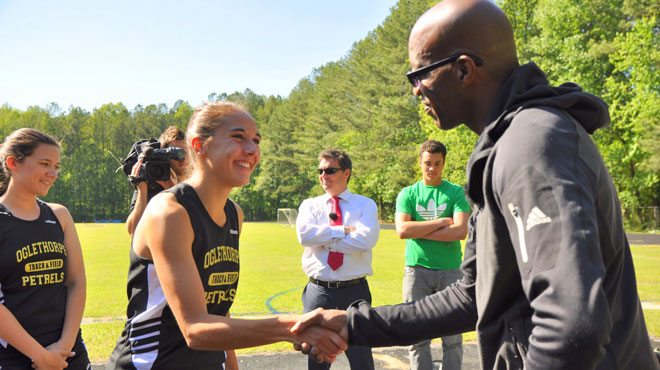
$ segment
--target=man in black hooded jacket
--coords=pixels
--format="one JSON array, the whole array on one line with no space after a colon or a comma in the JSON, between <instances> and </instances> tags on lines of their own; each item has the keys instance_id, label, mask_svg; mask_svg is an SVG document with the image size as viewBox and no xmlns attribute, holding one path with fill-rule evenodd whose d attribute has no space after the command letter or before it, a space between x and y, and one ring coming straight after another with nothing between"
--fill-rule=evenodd
<instances>
[{"instance_id":1,"label":"man in black hooded jacket","mask_svg":"<svg viewBox=\"0 0 660 370\"><path fill-rule=\"evenodd\" d=\"M351 345L378 347L409 344L424 339L476 330L482 369L659 369L653 354L637 291L633 262L623 227L619 202L612 180L589 134L609 124L607 105L598 97L582 92L580 86L570 83L551 88L544 74L534 63L518 66L511 26L503 12L487 0L444 0L424 14L416 23L409 38L409 56L414 71L407 73L415 95L421 95L426 111L443 131L464 124L481 136L467 164L468 194L474 204L462 270L464 278L441 292L407 304L374 308L359 300L345 311L325 311L299 327L317 323L336 329L348 337Z\"/></svg>"}]
</instances>

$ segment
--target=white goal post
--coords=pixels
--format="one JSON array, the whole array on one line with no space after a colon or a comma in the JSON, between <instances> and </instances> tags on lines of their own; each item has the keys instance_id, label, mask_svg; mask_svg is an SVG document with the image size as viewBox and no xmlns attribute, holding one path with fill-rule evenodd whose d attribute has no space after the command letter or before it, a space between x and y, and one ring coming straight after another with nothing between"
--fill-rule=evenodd
<instances>
[{"instance_id":1,"label":"white goal post","mask_svg":"<svg viewBox=\"0 0 660 370\"><path fill-rule=\"evenodd\" d=\"M292 227L295 227L297 215L298 215L298 210L293 208L279 208L277 211L277 223Z\"/></svg>"}]
</instances>

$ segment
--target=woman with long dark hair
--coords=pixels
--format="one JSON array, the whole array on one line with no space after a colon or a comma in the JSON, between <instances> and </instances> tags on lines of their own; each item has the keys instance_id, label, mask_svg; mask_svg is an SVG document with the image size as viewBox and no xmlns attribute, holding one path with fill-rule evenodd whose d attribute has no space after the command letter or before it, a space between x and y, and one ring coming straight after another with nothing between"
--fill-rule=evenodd
<instances>
[{"instance_id":1,"label":"woman with long dark hair","mask_svg":"<svg viewBox=\"0 0 660 370\"><path fill-rule=\"evenodd\" d=\"M58 204L42 202L38 197L46 195L58 176L60 164L60 143L52 137L36 129L24 128L15 131L6 137L0 148L0 364L1 370L14 369L63 369L88 369L91 365L79 330L86 298L86 281L81 247L72 217L66 208Z\"/></svg>"}]
</instances>

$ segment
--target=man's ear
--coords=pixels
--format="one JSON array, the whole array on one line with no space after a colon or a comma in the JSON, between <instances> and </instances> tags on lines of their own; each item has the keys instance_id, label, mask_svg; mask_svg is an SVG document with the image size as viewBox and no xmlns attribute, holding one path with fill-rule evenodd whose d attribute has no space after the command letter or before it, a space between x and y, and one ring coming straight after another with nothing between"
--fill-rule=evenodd
<instances>
[{"instance_id":1,"label":"man's ear","mask_svg":"<svg viewBox=\"0 0 660 370\"><path fill-rule=\"evenodd\" d=\"M476 71L477 67L473 59L467 56L463 55L458 59L456 64L457 66L456 72L457 74L457 78L462 81L462 83L466 85L470 84L474 82L476 78Z\"/></svg>"}]
</instances>

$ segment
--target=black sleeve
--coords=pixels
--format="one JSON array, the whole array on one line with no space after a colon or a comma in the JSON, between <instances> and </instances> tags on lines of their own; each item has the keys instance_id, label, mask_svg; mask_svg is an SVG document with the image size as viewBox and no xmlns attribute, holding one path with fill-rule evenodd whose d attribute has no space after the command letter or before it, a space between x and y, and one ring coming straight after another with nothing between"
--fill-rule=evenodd
<instances>
[{"instance_id":1,"label":"black sleeve","mask_svg":"<svg viewBox=\"0 0 660 370\"><path fill-rule=\"evenodd\" d=\"M501 151L494 165L493 188L506 223L517 261L517 268L522 281L522 289L532 309L532 328L526 358L526 369L577 369L592 368L601 361L611 339L610 334L613 325L610 306L605 291L607 276L600 242L598 212L605 202L596 202L597 194L608 193L609 177L594 145L588 137L560 114L544 113L540 110L534 115L521 113L516 128L517 136L510 135L511 141L501 143L503 148L513 148L516 141L515 150Z\"/></svg>"},{"instance_id":2,"label":"black sleeve","mask_svg":"<svg viewBox=\"0 0 660 370\"><path fill-rule=\"evenodd\" d=\"M475 330L477 315L475 299L476 260L473 221L474 215L470 218L469 229L469 237L466 243L465 258L461 268L464 277L440 292L412 302L388 306L384 306L373 308L366 302L362 300L354 302L347 310L347 322L349 333L349 344L368 347L380 347L413 344L423 340Z\"/></svg>"}]
</instances>

